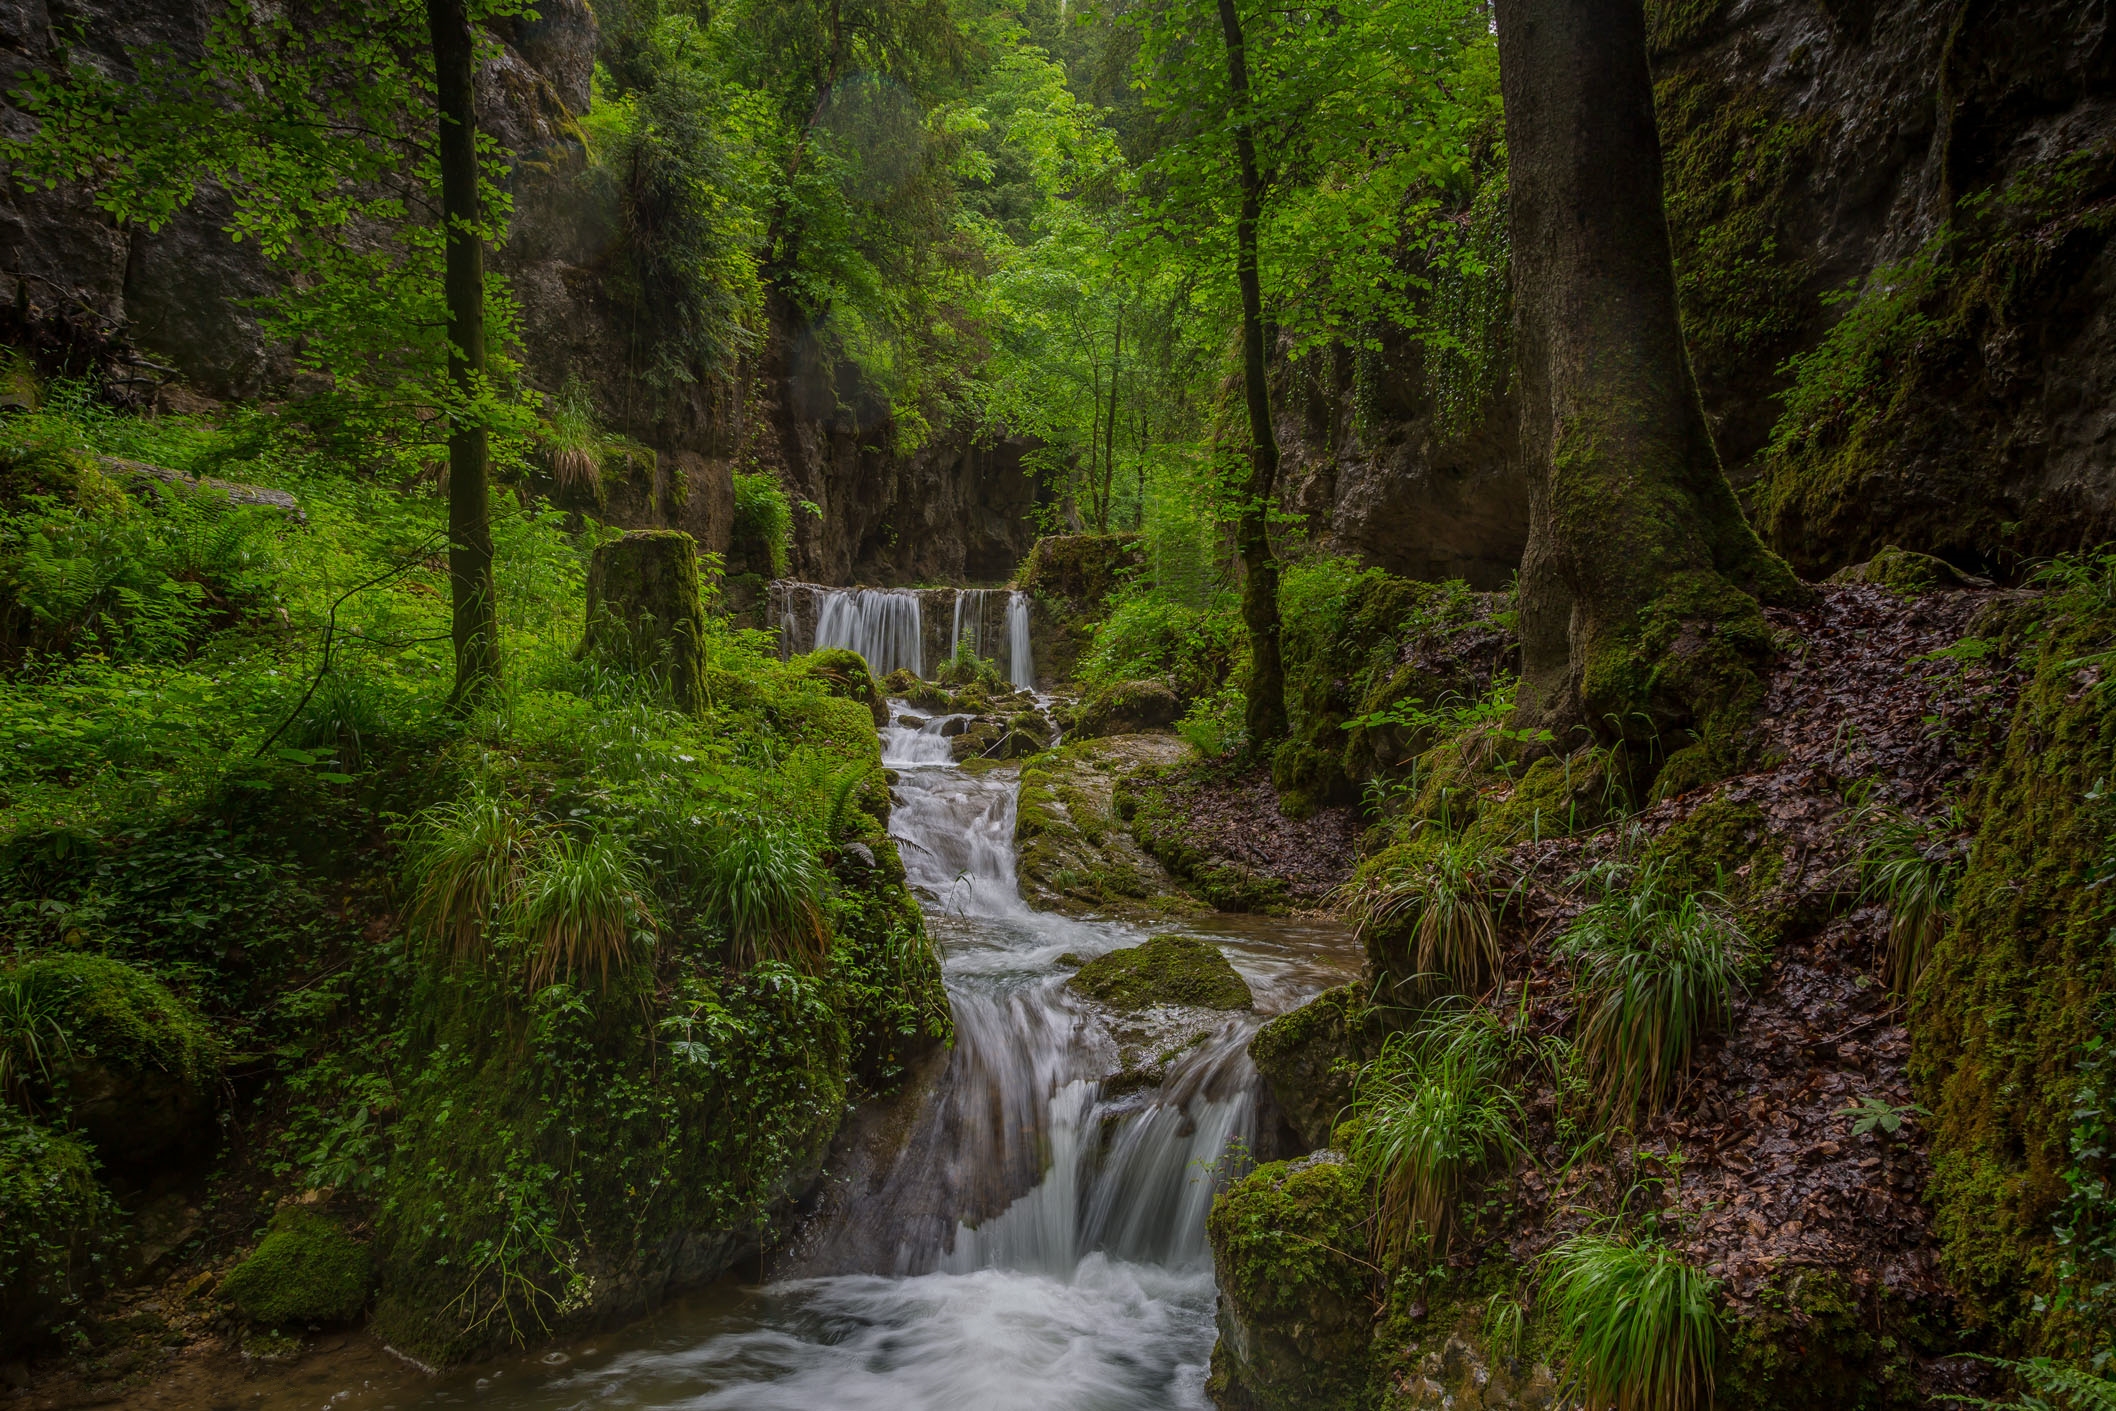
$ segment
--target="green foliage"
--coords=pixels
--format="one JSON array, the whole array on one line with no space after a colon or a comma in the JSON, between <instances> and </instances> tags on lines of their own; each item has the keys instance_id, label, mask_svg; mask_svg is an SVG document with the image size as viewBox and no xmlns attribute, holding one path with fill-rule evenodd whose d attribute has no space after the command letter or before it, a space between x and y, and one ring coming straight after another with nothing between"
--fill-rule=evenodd
<instances>
[{"instance_id":1,"label":"green foliage","mask_svg":"<svg viewBox=\"0 0 2116 1411\"><path fill-rule=\"evenodd\" d=\"M777 578L788 575L792 534L792 509L788 498L775 476L768 471L739 472L734 473L734 543L761 565L767 565L771 576Z\"/></svg>"},{"instance_id":2,"label":"green foliage","mask_svg":"<svg viewBox=\"0 0 2116 1411\"><path fill-rule=\"evenodd\" d=\"M1747 942L1715 898L1693 893L1670 897L1656 868L1650 865L1605 877L1605 892L1574 919L1555 948L1574 965L1581 1026L1577 1041L1595 1073L1603 1108L1625 1122L1660 1111L1687 1072L1697 1042L1728 1018Z\"/></svg>"},{"instance_id":3,"label":"green foliage","mask_svg":"<svg viewBox=\"0 0 2116 1411\"><path fill-rule=\"evenodd\" d=\"M1183 699L1192 700L1214 693L1233 671L1242 647L1240 622L1229 609L1202 610L1146 593L1123 597L1095 631L1093 643L1078 665L1078 679L1092 688L1124 681L1159 678L1166 681Z\"/></svg>"},{"instance_id":4,"label":"green foliage","mask_svg":"<svg viewBox=\"0 0 2116 1411\"><path fill-rule=\"evenodd\" d=\"M610 832L559 832L532 854L508 910L508 923L526 946L528 983L533 990L561 980L578 983L592 970L605 985L612 971L623 972L651 949L655 920L649 905L643 871L622 839Z\"/></svg>"},{"instance_id":5,"label":"green foliage","mask_svg":"<svg viewBox=\"0 0 2116 1411\"><path fill-rule=\"evenodd\" d=\"M1917 1115L1930 1115L1927 1110L1915 1104L1896 1105L1869 1094L1856 1103L1839 1109L1833 1115L1853 1117L1849 1132L1856 1137L1878 1130L1889 1136L1897 1135L1911 1117Z\"/></svg>"},{"instance_id":6,"label":"green foliage","mask_svg":"<svg viewBox=\"0 0 2116 1411\"><path fill-rule=\"evenodd\" d=\"M1390 1036L1379 1057L1360 1071L1351 1112L1353 1134L1350 1156L1379 1192L1379 1248L1398 1261L1428 1247L1443 1253L1461 1224L1457 1203L1466 1183L1493 1162L1521 1151L1522 1105L1505 1083L1505 1037L1490 1015L1469 1011L1431 1015L1412 1032Z\"/></svg>"},{"instance_id":7,"label":"green foliage","mask_svg":"<svg viewBox=\"0 0 2116 1411\"><path fill-rule=\"evenodd\" d=\"M1218 760L1239 752L1246 738L1244 719L1247 702L1240 688L1229 685L1214 693L1197 698L1177 723L1177 732L1197 753L1202 760Z\"/></svg>"},{"instance_id":8,"label":"green foliage","mask_svg":"<svg viewBox=\"0 0 2116 1411\"><path fill-rule=\"evenodd\" d=\"M1914 990L1948 923L1959 862L1935 830L1895 810L1872 810L1863 830L1867 836L1858 861L1862 877L1862 900L1883 902L1889 911L1888 950L1884 973L1893 991L1906 996Z\"/></svg>"},{"instance_id":9,"label":"green foliage","mask_svg":"<svg viewBox=\"0 0 2116 1411\"><path fill-rule=\"evenodd\" d=\"M2105 1034L2095 1034L2083 1043L2071 1105L2067 1148L2068 1164L2062 1174L2067 1190L2052 1222L2052 1233L2059 1249L2056 1302L2059 1312L2072 1307L2089 1316L2105 1308L2116 1289L2116 1053Z\"/></svg>"},{"instance_id":10,"label":"green foliage","mask_svg":"<svg viewBox=\"0 0 2116 1411\"><path fill-rule=\"evenodd\" d=\"M1498 912L1504 901L1505 859L1502 850L1479 833L1445 834L1436 832L1384 852L1363 867L1347 889L1362 941L1374 952L1403 952L1403 962L1385 968L1415 984L1433 978L1459 994L1482 995L1503 981L1503 963L1497 928Z\"/></svg>"},{"instance_id":11,"label":"green foliage","mask_svg":"<svg viewBox=\"0 0 2116 1411\"><path fill-rule=\"evenodd\" d=\"M109 956L59 951L24 960L0 972L0 1022L10 1025L0 1069L11 1071L16 1085L30 1083L33 1074L48 1082L76 1063L93 1063L119 1071L163 1071L196 1088L209 1083L218 1073L227 1050L208 1022L158 980L135 966Z\"/></svg>"},{"instance_id":12,"label":"green foliage","mask_svg":"<svg viewBox=\"0 0 2116 1411\"><path fill-rule=\"evenodd\" d=\"M1619 1411L1689 1411L1710 1405L1719 1319L1714 1305L1717 1283L1683 1262L1674 1251L1654 1240L1583 1233L1565 1240L1547 1255L1547 1286L1568 1352L1567 1372L1580 1392L1596 1404L1612 1405Z\"/></svg>"},{"instance_id":13,"label":"green foliage","mask_svg":"<svg viewBox=\"0 0 2116 1411\"><path fill-rule=\"evenodd\" d=\"M95 1159L87 1147L73 1137L47 1129L0 1102L0 1336L24 1341L78 1303L99 1282L105 1242L115 1231L120 1217L117 1205L97 1181Z\"/></svg>"},{"instance_id":14,"label":"green foliage","mask_svg":"<svg viewBox=\"0 0 2116 1411\"><path fill-rule=\"evenodd\" d=\"M764 963L788 963L810 970L821 967L829 942L820 907L821 872L802 832L779 821L754 817L729 820L717 829L710 845L712 860L703 883L701 904L706 917L728 938L730 962L743 970Z\"/></svg>"},{"instance_id":15,"label":"green foliage","mask_svg":"<svg viewBox=\"0 0 2116 1411\"><path fill-rule=\"evenodd\" d=\"M374 1277L368 1249L350 1238L336 1219L307 1207L289 1203L276 1212L257 1248L222 1280L216 1292L253 1323L274 1328L313 1323L341 1324L357 1317L366 1306Z\"/></svg>"},{"instance_id":16,"label":"green foliage","mask_svg":"<svg viewBox=\"0 0 2116 1411\"><path fill-rule=\"evenodd\" d=\"M522 888L529 857L538 840L537 830L512 801L481 783L463 797L434 806L423 815L410 849L410 875L414 882L406 920L413 933L448 946L459 959L478 961L486 957L495 930Z\"/></svg>"}]
</instances>

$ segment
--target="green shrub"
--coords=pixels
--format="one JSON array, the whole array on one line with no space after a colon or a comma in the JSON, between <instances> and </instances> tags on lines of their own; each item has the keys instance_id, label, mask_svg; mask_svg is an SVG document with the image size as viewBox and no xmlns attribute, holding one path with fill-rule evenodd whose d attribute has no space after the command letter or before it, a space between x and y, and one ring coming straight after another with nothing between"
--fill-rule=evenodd
<instances>
[{"instance_id":1,"label":"green shrub","mask_svg":"<svg viewBox=\"0 0 2116 1411\"><path fill-rule=\"evenodd\" d=\"M789 571L792 534L792 506L786 493L771 472L735 472L734 477L734 515L732 532L735 545L760 565L767 564L772 577L785 577Z\"/></svg>"},{"instance_id":2,"label":"green shrub","mask_svg":"<svg viewBox=\"0 0 2116 1411\"><path fill-rule=\"evenodd\" d=\"M799 828L788 822L759 818L726 820L715 832L701 898L704 915L728 937L731 964L745 970L768 961L783 961L812 972L820 968L827 956L828 937L821 908L822 871Z\"/></svg>"},{"instance_id":3,"label":"green shrub","mask_svg":"<svg viewBox=\"0 0 2116 1411\"><path fill-rule=\"evenodd\" d=\"M158 980L122 960L79 952L60 952L34 958L0 974L0 1023L9 1012L27 1021L13 1036L14 1057L0 1061L26 1080L33 1070L53 1073L70 1065L93 1063L118 1070L161 1071L193 1087L204 1087L216 1076L225 1055L224 1045L204 1019Z\"/></svg>"},{"instance_id":4,"label":"green shrub","mask_svg":"<svg viewBox=\"0 0 2116 1411\"><path fill-rule=\"evenodd\" d=\"M1203 609L1143 594L1125 597L1095 630L1094 640L1077 667L1078 680L1091 687L1147 678L1163 679L1187 701L1213 693L1228 679L1243 651L1245 639L1239 620L1231 610Z\"/></svg>"},{"instance_id":5,"label":"green shrub","mask_svg":"<svg viewBox=\"0 0 2116 1411\"><path fill-rule=\"evenodd\" d=\"M1520 1151L1521 1104L1503 1082L1506 1057L1503 1033L1487 1014L1472 1012L1437 1017L1411 1033L1390 1036L1379 1057L1360 1071L1352 1109L1352 1158L1379 1192L1379 1246L1398 1259L1423 1245L1444 1251L1457 1225L1456 1201L1465 1183L1496 1158Z\"/></svg>"},{"instance_id":6,"label":"green shrub","mask_svg":"<svg viewBox=\"0 0 2116 1411\"><path fill-rule=\"evenodd\" d=\"M1176 725L1177 732L1204 760L1217 760L1237 752L1246 736L1245 728L1246 697L1238 687L1229 686L1209 695L1199 697Z\"/></svg>"},{"instance_id":7,"label":"green shrub","mask_svg":"<svg viewBox=\"0 0 2116 1411\"><path fill-rule=\"evenodd\" d=\"M409 852L413 889L406 921L414 935L445 946L459 960L484 959L494 927L521 887L529 856L537 841L537 830L512 800L479 784L465 798L433 807L420 817Z\"/></svg>"},{"instance_id":8,"label":"green shrub","mask_svg":"<svg viewBox=\"0 0 2116 1411\"><path fill-rule=\"evenodd\" d=\"M1657 867L1636 868L1629 888L1612 888L1573 920L1555 950L1573 963L1581 1026L1578 1043L1595 1073L1604 1109L1626 1120L1658 1111L1677 1088L1699 1040L1728 1017L1745 941L1732 919L1701 894L1689 894L1671 901L1660 887Z\"/></svg>"},{"instance_id":9,"label":"green shrub","mask_svg":"<svg viewBox=\"0 0 2116 1411\"><path fill-rule=\"evenodd\" d=\"M96 1180L96 1163L89 1149L73 1137L50 1131L0 1103L0 1346L19 1346L93 1286L103 1240L119 1221L117 1206Z\"/></svg>"},{"instance_id":10,"label":"green shrub","mask_svg":"<svg viewBox=\"0 0 2116 1411\"><path fill-rule=\"evenodd\" d=\"M1567 1348L1569 1378L1591 1404L1613 1406L1619 1411L1689 1411L1710 1405L1717 1338L1716 1284L1657 1241L1583 1233L1564 1241L1548 1255L1549 1293Z\"/></svg>"},{"instance_id":11,"label":"green shrub","mask_svg":"<svg viewBox=\"0 0 2116 1411\"><path fill-rule=\"evenodd\" d=\"M358 1317L365 1307L374 1277L368 1247L353 1240L334 1218L301 1205L285 1205L276 1212L256 1250L223 1279L218 1293L250 1321L268 1327L312 1323L344 1323Z\"/></svg>"}]
</instances>

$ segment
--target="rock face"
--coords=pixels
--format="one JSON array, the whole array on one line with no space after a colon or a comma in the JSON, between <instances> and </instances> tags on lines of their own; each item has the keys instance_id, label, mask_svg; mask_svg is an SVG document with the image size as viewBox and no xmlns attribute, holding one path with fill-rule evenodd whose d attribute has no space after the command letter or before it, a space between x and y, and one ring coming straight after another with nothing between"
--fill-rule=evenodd
<instances>
[{"instance_id":1,"label":"rock face","mask_svg":"<svg viewBox=\"0 0 2116 1411\"><path fill-rule=\"evenodd\" d=\"M1151 769L1184 758L1188 747L1171 735L1123 735L1064 743L1022 765L1015 828L1017 873L1025 898L1037 908L1071 913L1160 916L1205 909L1183 893L1167 870L1138 844L1124 823L1114 816L1113 797L1117 782L1142 769Z\"/></svg>"},{"instance_id":2,"label":"rock face","mask_svg":"<svg viewBox=\"0 0 2116 1411\"><path fill-rule=\"evenodd\" d=\"M1311 1150L1329 1145L1336 1124L1352 1098L1357 1067L1377 1056L1387 1030L1368 1010L1365 983L1354 982L1325 992L1301 1007L1272 1019L1252 1039L1249 1053L1295 1132Z\"/></svg>"}]
</instances>

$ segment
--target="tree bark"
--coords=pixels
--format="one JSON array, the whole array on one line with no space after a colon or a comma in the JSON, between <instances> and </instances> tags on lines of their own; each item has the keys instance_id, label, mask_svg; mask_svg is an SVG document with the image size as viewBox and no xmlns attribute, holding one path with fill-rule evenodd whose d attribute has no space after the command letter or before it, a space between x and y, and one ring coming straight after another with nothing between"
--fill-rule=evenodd
<instances>
[{"instance_id":1,"label":"tree bark","mask_svg":"<svg viewBox=\"0 0 2116 1411\"><path fill-rule=\"evenodd\" d=\"M448 374L460 405L452 412L449 442L449 552L456 700L471 700L498 682L500 665L488 496L489 464L488 432L476 407L485 387L484 279L474 83L474 42L464 0L427 0L434 59L439 117L438 146L445 242L444 287L449 341Z\"/></svg>"},{"instance_id":2,"label":"tree bark","mask_svg":"<svg viewBox=\"0 0 2116 1411\"><path fill-rule=\"evenodd\" d=\"M1750 528L1719 465L1681 335L1641 0L1497 0L1508 159L1523 458L1530 486L1530 526L1518 590L1523 659L1520 723L1552 730L1561 750L1590 738L1645 747L1635 764L1686 751L1661 787L1694 782L1731 766L1761 690L1758 669L1771 650L1759 603L1803 602L1808 592Z\"/></svg>"},{"instance_id":3,"label":"tree bark","mask_svg":"<svg viewBox=\"0 0 2116 1411\"><path fill-rule=\"evenodd\" d=\"M1243 319L1243 374L1250 432L1250 474L1237 525L1237 548L1243 566L1242 611L1250 641L1251 662L1245 722L1252 748L1283 737L1287 729L1280 641L1278 568L1269 543L1268 516L1280 459L1270 409L1258 255L1261 185L1254 142L1244 36L1235 0L1217 0L1227 52L1231 113L1240 184L1240 202L1237 219L1237 272Z\"/></svg>"}]
</instances>

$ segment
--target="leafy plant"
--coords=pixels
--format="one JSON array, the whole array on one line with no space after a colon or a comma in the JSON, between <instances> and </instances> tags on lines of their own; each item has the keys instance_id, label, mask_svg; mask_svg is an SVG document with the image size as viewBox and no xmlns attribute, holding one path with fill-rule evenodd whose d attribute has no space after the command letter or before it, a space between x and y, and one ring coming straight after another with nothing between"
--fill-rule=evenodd
<instances>
[{"instance_id":1,"label":"leafy plant","mask_svg":"<svg viewBox=\"0 0 2116 1411\"><path fill-rule=\"evenodd\" d=\"M1359 1073L1352 1109L1354 1128L1351 1156L1380 1192L1380 1247L1398 1257L1427 1241L1444 1248L1455 1226L1455 1203L1464 1183L1497 1157L1519 1151L1522 1108L1503 1081L1506 1057L1503 1033L1491 1016L1476 1011L1437 1016L1412 1033L1392 1036L1379 1056Z\"/></svg>"},{"instance_id":2,"label":"leafy plant","mask_svg":"<svg viewBox=\"0 0 2116 1411\"><path fill-rule=\"evenodd\" d=\"M1623 1411L1690 1411L1710 1404L1718 1318L1714 1303L1717 1283L1683 1261L1675 1252L1656 1240L1586 1232L1567 1239L1548 1254L1549 1294L1568 1349L1567 1374L1587 1403Z\"/></svg>"},{"instance_id":3,"label":"leafy plant","mask_svg":"<svg viewBox=\"0 0 2116 1411\"><path fill-rule=\"evenodd\" d=\"M1231 685L1195 701L1177 724L1177 732L1203 759L1215 761L1237 750L1244 735L1245 696L1239 688Z\"/></svg>"},{"instance_id":4,"label":"leafy plant","mask_svg":"<svg viewBox=\"0 0 2116 1411\"><path fill-rule=\"evenodd\" d=\"M1865 1135L1877 1129L1890 1136L1897 1134L1908 1118L1914 1115L1929 1115L1928 1110L1917 1104L1892 1105L1876 1095L1867 1095L1855 1103L1836 1110L1833 1115L1854 1117L1850 1133L1855 1136Z\"/></svg>"},{"instance_id":5,"label":"leafy plant","mask_svg":"<svg viewBox=\"0 0 2116 1411\"><path fill-rule=\"evenodd\" d=\"M2067 1143L2068 1162L2062 1174L2068 1191L2051 1223L2059 1251L2057 1307L2098 1308L2116 1289L2116 1181L2111 1159L2116 1157L2116 1055L2105 1034L2095 1034L2084 1042L2071 1103L2071 1122Z\"/></svg>"},{"instance_id":6,"label":"leafy plant","mask_svg":"<svg viewBox=\"0 0 2116 1411\"><path fill-rule=\"evenodd\" d=\"M1650 1115L1666 1103L1687 1071L1696 1043L1729 1016L1744 939L1733 920L1706 896L1691 893L1671 902L1659 886L1657 867L1632 868L1629 888L1614 887L1573 921L1555 949L1573 963L1582 1024L1577 1043L1595 1073L1603 1110L1631 1119L1642 1111Z\"/></svg>"},{"instance_id":7,"label":"leafy plant","mask_svg":"<svg viewBox=\"0 0 2116 1411\"><path fill-rule=\"evenodd\" d=\"M1503 979L1503 958L1498 938L1496 898L1500 896L1500 850L1475 834L1442 835L1435 846L1407 848L1396 865L1353 884L1352 897L1362 939L1377 932L1405 934L1414 974L1443 977L1463 994L1486 994Z\"/></svg>"},{"instance_id":8,"label":"leafy plant","mask_svg":"<svg viewBox=\"0 0 2116 1411\"><path fill-rule=\"evenodd\" d=\"M811 972L819 971L827 956L828 938L820 905L823 874L801 831L789 824L757 818L729 819L716 831L700 900L704 914L728 936L731 963L743 970L768 961L784 961Z\"/></svg>"},{"instance_id":9,"label":"leafy plant","mask_svg":"<svg viewBox=\"0 0 2116 1411\"><path fill-rule=\"evenodd\" d=\"M1982 1411L2116 1411L2116 1381L2092 1371L2066 1366L2046 1356L2015 1361L1993 1358L1977 1358L2010 1371L2027 1387L2017 1398L2002 1401L1958 1395L1942 1395L1938 1400L1974 1407ZM2097 1368L2104 1365L2107 1353L2096 1359Z\"/></svg>"},{"instance_id":10,"label":"leafy plant","mask_svg":"<svg viewBox=\"0 0 2116 1411\"><path fill-rule=\"evenodd\" d=\"M786 493L772 473L766 471L748 472L739 471L734 474L734 510L733 533L736 543L762 551L772 577L785 577L789 570L792 533L792 508Z\"/></svg>"},{"instance_id":11,"label":"leafy plant","mask_svg":"<svg viewBox=\"0 0 2116 1411\"><path fill-rule=\"evenodd\" d=\"M481 785L459 800L429 809L420 819L410 850L412 874L417 878L406 919L413 933L446 945L458 959L484 958L492 930L522 888L528 858L539 837L536 829L509 799Z\"/></svg>"},{"instance_id":12,"label":"leafy plant","mask_svg":"<svg viewBox=\"0 0 2116 1411\"><path fill-rule=\"evenodd\" d=\"M1868 836L1858 861L1863 880L1861 900L1884 902L1889 912L1888 949L1884 972L1891 989L1904 996L1911 992L1937 946L1951 913L1955 860L1941 850L1933 830L1894 809L1870 810L1866 825Z\"/></svg>"},{"instance_id":13,"label":"leafy plant","mask_svg":"<svg viewBox=\"0 0 2116 1411\"><path fill-rule=\"evenodd\" d=\"M65 1058L69 1048L66 1035L49 996L24 983L20 971L0 972L0 1102L11 1100L27 1105L30 1084L50 1086L56 1064Z\"/></svg>"},{"instance_id":14,"label":"leafy plant","mask_svg":"<svg viewBox=\"0 0 2116 1411\"><path fill-rule=\"evenodd\" d=\"M604 498L601 470L602 435L595 423L591 394L576 377L547 403L547 416L541 434L550 473L561 490L587 490L600 505Z\"/></svg>"},{"instance_id":15,"label":"leafy plant","mask_svg":"<svg viewBox=\"0 0 2116 1411\"><path fill-rule=\"evenodd\" d=\"M622 839L613 833L598 830L581 833L562 833L532 854L508 915L512 926L526 944L528 981L534 990L562 980L577 981L593 969L604 984L613 970L622 972L638 957L639 943L656 929L643 872Z\"/></svg>"}]
</instances>

